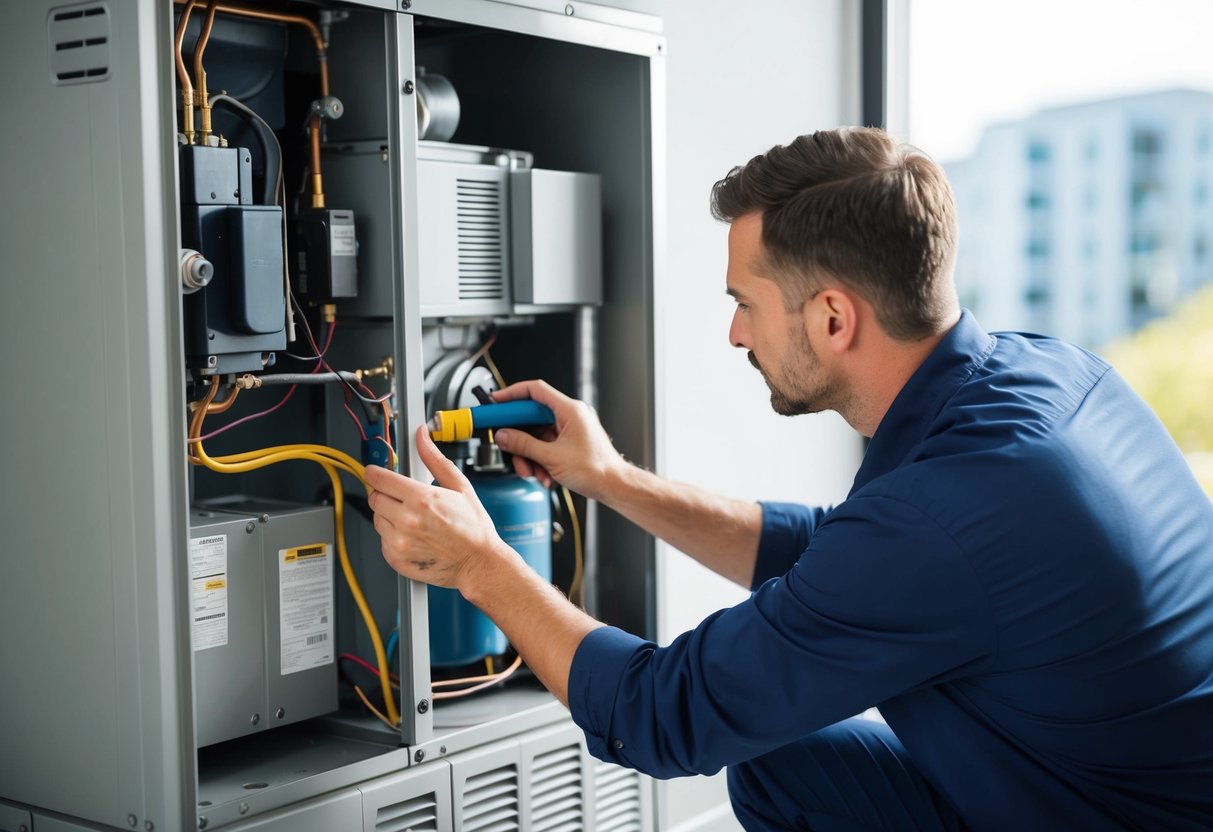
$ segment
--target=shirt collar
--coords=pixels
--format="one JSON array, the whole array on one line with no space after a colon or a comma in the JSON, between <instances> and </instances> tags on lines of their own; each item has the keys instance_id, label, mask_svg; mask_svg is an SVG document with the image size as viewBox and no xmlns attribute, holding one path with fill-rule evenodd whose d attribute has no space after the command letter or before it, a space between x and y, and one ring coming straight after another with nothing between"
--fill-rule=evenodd
<instances>
[{"instance_id":1,"label":"shirt collar","mask_svg":"<svg viewBox=\"0 0 1213 832\"><path fill-rule=\"evenodd\" d=\"M960 319L903 386L879 425L869 445L851 490L851 495L879 476L892 470L902 463L912 448L923 439L931 423L965 380L987 359L997 340L987 333L968 310L963 310Z\"/></svg>"}]
</instances>

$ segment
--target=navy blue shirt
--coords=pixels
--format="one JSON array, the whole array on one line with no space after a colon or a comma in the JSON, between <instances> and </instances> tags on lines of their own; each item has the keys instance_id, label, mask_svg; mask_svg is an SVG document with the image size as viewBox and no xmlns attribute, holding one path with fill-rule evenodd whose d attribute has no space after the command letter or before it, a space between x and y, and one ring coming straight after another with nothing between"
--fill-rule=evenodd
<instances>
[{"instance_id":1,"label":"navy blue shirt","mask_svg":"<svg viewBox=\"0 0 1213 832\"><path fill-rule=\"evenodd\" d=\"M575 655L569 679L570 708L596 756L660 777L709 772L762 754L876 705L924 774L974 829L1213 829L1213 508L1158 420L1106 362L1057 339L984 331L967 311L900 392L876 431L847 500L830 511L767 503L751 598L660 647L610 627L589 633Z\"/></svg>"}]
</instances>

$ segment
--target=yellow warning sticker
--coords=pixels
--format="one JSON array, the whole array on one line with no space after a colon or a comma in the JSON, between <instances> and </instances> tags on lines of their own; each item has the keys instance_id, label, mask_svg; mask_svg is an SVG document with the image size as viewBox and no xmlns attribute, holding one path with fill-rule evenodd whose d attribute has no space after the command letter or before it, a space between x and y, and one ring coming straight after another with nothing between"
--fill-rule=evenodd
<instances>
[{"instance_id":1,"label":"yellow warning sticker","mask_svg":"<svg viewBox=\"0 0 1213 832\"><path fill-rule=\"evenodd\" d=\"M222 579L212 580L206 582L204 586L204 590L207 591L222 589L226 588L226 580Z\"/></svg>"}]
</instances>

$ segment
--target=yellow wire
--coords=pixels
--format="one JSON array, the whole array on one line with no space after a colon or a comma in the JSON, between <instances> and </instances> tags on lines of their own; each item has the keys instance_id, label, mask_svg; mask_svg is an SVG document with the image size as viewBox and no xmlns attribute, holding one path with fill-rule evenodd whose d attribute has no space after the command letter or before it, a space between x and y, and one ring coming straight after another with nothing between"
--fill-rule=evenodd
<instances>
[{"instance_id":1,"label":"yellow wire","mask_svg":"<svg viewBox=\"0 0 1213 832\"><path fill-rule=\"evenodd\" d=\"M568 488L562 485L561 489L563 494L574 536L574 574L570 583L569 598L580 607L584 607L583 589L584 573L584 556L581 527L571 494Z\"/></svg>"},{"instance_id":2,"label":"yellow wire","mask_svg":"<svg viewBox=\"0 0 1213 832\"><path fill-rule=\"evenodd\" d=\"M375 707L358 685L353 685L354 690L362 702L371 712L391 729L396 730L397 726L394 724Z\"/></svg>"},{"instance_id":3,"label":"yellow wire","mask_svg":"<svg viewBox=\"0 0 1213 832\"><path fill-rule=\"evenodd\" d=\"M501 374L487 349L485 349L483 355L483 359L493 376L499 387L503 388L507 386Z\"/></svg>"},{"instance_id":4,"label":"yellow wire","mask_svg":"<svg viewBox=\"0 0 1213 832\"><path fill-rule=\"evenodd\" d=\"M312 461L321 465L329 476L334 489L334 513L338 552L345 578L370 634L377 662L387 715L393 728L399 724L399 713L392 694L386 654L376 623L350 562L344 534L344 493L337 470L344 470L356 477L366 487L363 477L363 466L344 453L326 446L314 445L288 445L231 455L215 459L207 455L200 441L193 441L195 454L204 466L221 473L238 473L257 469L288 460Z\"/></svg>"}]
</instances>

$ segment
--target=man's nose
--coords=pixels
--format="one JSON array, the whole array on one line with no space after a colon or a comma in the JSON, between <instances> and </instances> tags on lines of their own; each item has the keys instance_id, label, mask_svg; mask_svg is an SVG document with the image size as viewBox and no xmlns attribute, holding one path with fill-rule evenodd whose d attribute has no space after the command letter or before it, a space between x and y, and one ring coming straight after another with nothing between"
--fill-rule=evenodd
<instances>
[{"instance_id":1,"label":"man's nose","mask_svg":"<svg viewBox=\"0 0 1213 832\"><path fill-rule=\"evenodd\" d=\"M746 349L750 349L749 337L749 333L743 321L740 308L734 311L728 335L731 345L739 348Z\"/></svg>"}]
</instances>

